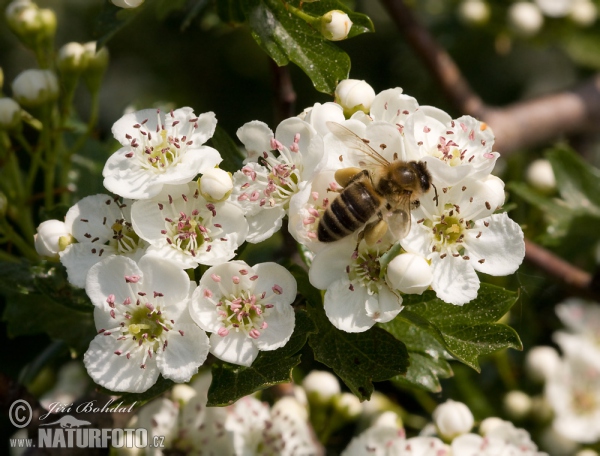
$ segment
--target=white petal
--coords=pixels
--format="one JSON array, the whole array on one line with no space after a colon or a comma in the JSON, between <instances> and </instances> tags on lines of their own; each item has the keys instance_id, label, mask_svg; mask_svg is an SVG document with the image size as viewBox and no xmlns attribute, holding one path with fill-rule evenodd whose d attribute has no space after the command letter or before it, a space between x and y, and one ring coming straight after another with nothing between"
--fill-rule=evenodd
<instances>
[{"instance_id":1,"label":"white petal","mask_svg":"<svg viewBox=\"0 0 600 456\"><path fill-rule=\"evenodd\" d=\"M108 305L106 301L109 295L113 294L116 302L123 302L126 298L130 298L132 293L132 289L136 291L144 282L143 273L136 263L132 260L122 256L115 255L107 258L91 267L88 273L85 287L87 295L95 306L106 309ZM136 284L126 282L125 276L135 275L140 276L140 281Z\"/></svg>"},{"instance_id":2,"label":"white petal","mask_svg":"<svg viewBox=\"0 0 600 456\"><path fill-rule=\"evenodd\" d=\"M325 290L334 282L347 277L346 267L352 263L352 256L356 246L356 241L351 238L347 238L332 243L320 251L314 258L309 270L309 278L312 285L318 289Z\"/></svg>"},{"instance_id":3,"label":"white petal","mask_svg":"<svg viewBox=\"0 0 600 456\"><path fill-rule=\"evenodd\" d=\"M479 279L473 268L469 262L461 257L454 257L450 255L441 260L438 254L432 258L433 276L432 288L436 293L437 297L450 304L461 305L465 304L476 298L480 284Z\"/></svg>"},{"instance_id":4,"label":"white petal","mask_svg":"<svg viewBox=\"0 0 600 456\"><path fill-rule=\"evenodd\" d=\"M280 142L289 149L292 144L294 143L295 135L299 133L299 140L298 145L301 152L306 151L311 143L311 139L317 134L316 130L308 123L296 117L292 117L282 121L276 128L275 137ZM290 154L297 154L294 152L290 152Z\"/></svg>"},{"instance_id":5,"label":"white petal","mask_svg":"<svg viewBox=\"0 0 600 456\"><path fill-rule=\"evenodd\" d=\"M330 285L325 294L324 299L324 309L331 323L338 329L348 332L364 332L374 325L375 321L367 315L366 306L370 297L364 287L356 286L352 292L350 289L350 280L338 280Z\"/></svg>"},{"instance_id":6,"label":"white petal","mask_svg":"<svg viewBox=\"0 0 600 456\"><path fill-rule=\"evenodd\" d=\"M255 346L260 350L274 350L284 346L290 339L295 326L295 313L290 303L286 305L276 305L265 319L268 324L267 329L259 330L261 333L257 339L253 339Z\"/></svg>"},{"instance_id":7,"label":"white petal","mask_svg":"<svg viewBox=\"0 0 600 456\"><path fill-rule=\"evenodd\" d=\"M248 153L248 160L255 160L263 154L263 152L269 152L271 149L271 139L275 137L270 128L264 122L256 121L252 121L245 124L237 130L237 135L238 137L245 147Z\"/></svg>"},{"instance_id":8,"label":"white petal","mask_svg":"<svg viewBox=\"0 0 600 456\"><path fill-rule=\"evenodd\" d=\"M257 264L253 267L253 271L258 277L254 283L255 294L259 294L266 290L268 296L272 294L274 286L278 286L280 290L281 294L276 294L272 299L277 303L284 303L288 305L295 301L297 290L297 284L295 279L291 273L285 268L277 263L269 262Z\"/></svg>"},{"instance_id":9,"label":"white petal","mask_svg":"<svg viewBox=\"0 0 600 456\"><path fill-rule=\"evenodd\" d=\"M93 265L110 256L116 254L116 249L110 246L97 246L87 243L70 244L64 251L59 253L61 263L65 266L68 276L68 281L73 285L80 288L84 288L86 284L86 279L88 272ZM102 255L99 254L102 249ZM91 252L95 249L95 253Z\"/></svg>"},{"instance_id":10,"label":"white petal","mask_svg":"<svg viewBox=\"0 0 600 456\"><path fill-rule=\"evenodd\" d=\"M402 303L402 298L393 293L387 286L382 286L377 294L374 294L369 297L366 307L367 315L375 321L381 323L390 321L396 317L403 308Z\"/></svg>"},{"instance_id":11,"label":"white petal","mask_svg":"<svg viewBox=\"0 0 600 456\"><path fill-rule=\"evenodd\" d=\"M100 246L113 237L112 225L116 220L122 218L122 212L111 196L104 194L98 194L83 198L70 208L65 217L65 223L67 227L76 239L80 242L89 242L96 237L100 238L95 243Z\"/></svg>"},{"instance_id":12,"label":"white petal","mask_svg":"<svg viewBox=\"0 0 600 456\"><path fill-rule=\"evenodd\" d=\"M188 149L180 162L175 169L182 175L182 179L171 179L171 184L182 184L188 182L197 174L206 172L208 170L213 168L223 161L219 152L214 148L206 146L203 146L197 149ZM186 180L183 179L184 174L192 177ZM190 172L186 174L185 169L189 168Z\"/></svg>"},{"instance_id":13,"label":"white petal","mask_svg":"<svg viewBox=\"0 0 600 456\"><path fill-rule=\"evenodd\" d=\"M281 228L283 218L285 215L285 210L279 206L275 206L275 207L262 210L255 215L245 216L249 226L249 231L245 241L251 243L259 243L269 238L277 231Z\"/></svg>"},{"instance_id":14,"label":"white petal","mask_svg":"<svg viewBox=\"0 0 600 456\"><path fill-rule=\"evenodd\" d=\"M161 117L161 123L164 122L164 112L157 114L156 109L146 109L126 114L114 123L111 130L115 138L124 146L128 146L132 140L126 137L126 135L134 135L140 130L132 127L137 124L140 124L146 120L145 127L150 131L155 131L158 124L157 119Z\"/></svg>"},{"instance_id":15,"label":"white petal","mask_svg":"<svg viewBox=\"0 0 600 456\"><path fill-rule=\"evenodd\" d=\"M215 115L212 111L198 115L196 123L198 126L191 139L194 141L194 146L196 146L204 143L213 136L217 124L217 120ZM189 121L186 116L182 121ZM173 113L176 113L181 110L177 110Z\"/></svg>"},{"instance_id":16,"label":"white petal","mask_svg":"<svg viewBox=\"0 0 600 456\"><path fill-rule=\"evenodd\" d=\"M398 88L394 88L385 90L376 95L371 106L370 113L374 120L390 122L394 124L399 123L403 124L408 114L415 112L419 106L416 99L402 93L402 89Z\"/></svg>"},{"instance_id":17,"label":"white petal","mask_svg":"<svg viewBox=\"0 0 600 456\"><path fill-rule=\"evenodd\" d=\"M162 293L171 307L181 302L186 301L189 292L190 282L187 273L172 261L150 255L146 255L139 261L139 266L143 274L144 281L139 283L141 290L151 296L156 292Z\"/></svg>"},{"instance_id":18,"label":"white petal","mask_svg":"<svg viewBox=\"0 0 600 456\"><path fill-rule=\"evenodd\" d=\"M327 102L322 104L318 103L315 104L307 115L305 119L308 122L316 129L318 135L323 137L330 132L326 125L326 122L331 121L339 123L343 122L345 118L343 113L343 109L339 104L331 102Z\"/></svg>"},{"instance_id":19,"label":"white petal","mask_svg":"<svg viewBox=\"0 0 600 456\"><path fill-rule=\"evenodd\" d=\"M195 291L190 302L190 314L193 320L205 331L215 333L223 326L221 321L217 313L218 308L216 307L219 297L215 300L211 300L206 297L207 291L208 289L213 296L217 290L219 291L218 297L220 295L220 291L217 286L215 291L205 285L201 284Z\"/></svg>"},{"instance_id":20,"label":"white petal","mask_svg":"<svg viewBox=\"0 0 600 456\"><path fill-rule=\"evenodd\" d=\"M165 350L159 349L156 356L156 361L161 373L164 378L170 379L178 383L188 382L194 374L198 373L198 367L202 365L206 359L209 351L209 340L204 331L197 326L188 318L189 324L178 324L176 327L177 331L171 330L166 338L168 344ZM182 336L179 330L183 331L184 335Z\"/></svg>"},{"instance_id":21,"label":"white petal","mask_svg":"<svg viewBox=\"0 0 600 456\"><path fill-rule=\"evenodd\" d=\"M227 362L244 366L250 366L254 360L258 355L259 351L250 338L241 332L231 331L227 336L222 337L215 333L210 336L210 343L211 347L210 352L218 358Z\"/></svg>"},{"instance_id":22,"label":"white petal","mask_svg":"<svg viewBox=\"0 0 600 456\"><path fill-rule=\"evenodd\" d=\"M124 354L118 355L114 353L122 345L112 336L97 335L92 341L83 359L88 373L95 383L112 391L140 393L150 388L156 381L159 375L159 370L152 358L147 358L145 369L140 367L143 361L144 350L133 351L129 360Z\"/></svg>"},{"instance_id":23,"label":"white petal","mask_svg":"<svg viewBox=\"0 0 600 456\"><path fill-rule=\"evenodd\" d=\"M466 232L464 243L473 268L479 271L496 276L502 276L511 274L517 270L523 260L525 253L524 235L519 225L510 219L506 213L492 215L484 219L476 221L474 227ZM488 228L483 223L489 223Z\"/></svg>"},{"instance_id":24,"label":"white petal","mask_svg":"<svg viewBox=\"0 0 600 456\"><path fill-rule=\"evenodd\" d=\"M135 199L140 199L151 198L159 193L163 184L162 182L157 182L157 174L148 172L139 167L132 159L126 157L125 154L130 152L130 148L122 148L117 151L107 159L103 171L104 180L103 183L104 187L111 192L126 198Z\"/></svg>"}]
</instances>

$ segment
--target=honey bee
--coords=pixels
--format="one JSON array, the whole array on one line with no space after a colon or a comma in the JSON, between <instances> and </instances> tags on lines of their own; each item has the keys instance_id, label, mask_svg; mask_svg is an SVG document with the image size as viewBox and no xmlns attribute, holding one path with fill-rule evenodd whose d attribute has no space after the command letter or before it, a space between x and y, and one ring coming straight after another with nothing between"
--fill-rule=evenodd
<instances>
[{"instance_id":1,"label":"honey bee","mask_svg":"<svg viewBox=\"0 0 600 456\"><path fill-rule=\"evenodd\" d=\"M332 242L343 238L364 227L359 236L359 241L364 238L368 245L376 244L390 229L395 238L401 239L407 235L410 230L411 218L410 213L412 207L419 206L418 198L433 186L432 179L425 162L419 161L403 161L396 158L391 162L376 151L364 140L342 125L332 122L327 122L328 129L354 153L358 153L359 163L365 169L353 167L339 170L335 173L335 179L343 188L338 196L328 206L318 224L317 237L320 242ZM378 219L369 222L376 215Z\"/></svg>"}]
</instances>

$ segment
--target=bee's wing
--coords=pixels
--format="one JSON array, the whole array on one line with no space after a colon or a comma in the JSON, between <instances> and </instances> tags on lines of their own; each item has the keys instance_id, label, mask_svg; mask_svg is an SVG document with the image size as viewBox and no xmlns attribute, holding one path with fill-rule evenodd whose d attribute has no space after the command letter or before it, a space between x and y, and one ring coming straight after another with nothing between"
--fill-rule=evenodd
<instances>
[{"instance_id":1,"label":"bee's wing","mask_svg":"<svg viewBox=\"0 0 600 456\"><path fill-rule=\"evenodd\" d=\"M402 239L408 235L411 227L411 203L410 194L406 194L404 195L400 195L395 203L394 207L386 214L387 218L388 228L395 239Z\"/></svg>"},{"instance_id":2,"label":"bee's wing","mask_svg":"<svg viewBox=\"0 0 600 456\"><path fill-rule=\"evenodd\" d=\"M361 138L353 132L339 123L328 121L326 124L330 131L347 146L350 150L351 155L360 166L364 168L374 168L383 166L387 166L391 163L370 146Z\"/></svg>"}]
</instances>

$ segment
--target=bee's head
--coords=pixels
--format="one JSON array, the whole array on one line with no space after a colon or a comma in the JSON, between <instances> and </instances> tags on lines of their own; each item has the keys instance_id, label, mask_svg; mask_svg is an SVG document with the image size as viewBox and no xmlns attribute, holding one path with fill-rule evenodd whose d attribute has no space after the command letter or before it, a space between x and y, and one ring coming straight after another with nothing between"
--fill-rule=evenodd
<instances>
[{"instance_id":1,"label":"bee's head","mask_svg":"<svg viewBox=\"0 0 600 456\"><path fill-rule=\"evenodd\" d=\"M420 189L424 194L431 188L432 184L432 179L430 174L427 168L426 162L419 161L419 162L414 161L410 163L417 176L420 185Z\"/></svg>"}]
</instances>

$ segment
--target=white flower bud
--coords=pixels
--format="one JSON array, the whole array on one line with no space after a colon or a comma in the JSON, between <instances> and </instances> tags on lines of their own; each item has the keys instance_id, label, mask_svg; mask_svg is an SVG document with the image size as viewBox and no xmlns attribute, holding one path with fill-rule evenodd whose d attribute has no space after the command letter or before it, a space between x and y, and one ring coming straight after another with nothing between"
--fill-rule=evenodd
<instances>
[{"instance_id":1,"label":"white flower bud","mask_svg":"<svg viewBox=\"0 0 600 456\"><path fill-rule=\"evenodd\" d=\"M303 380L302 385L304 388L310 401L322 404L325 404L330 402L334 396L339 395L341 391L338 379L332 374L326 371L312 371Z\"/></svg>"},{"instance_id":2,"label":"white flower bud","mask_svg":"<svg viewBox=\"0 0 600 456\"><path fill-rule=\"evenodd\" d=\"M477 25L482 25L488 22L490 15L490 8L487 2L480 0L464 0L459 6L458 13L462 21L468 24Z\"/></svg>"},{"instance_id":3,"label":"white flower bud","mask_svg":"<svg viewBox=\"0 0 600 456\"><path fill-rule=\"evenodd\" d=\"M43 257L54 258L58 258L58 253L67 246L61 247L60 238L70 238L71 236L66 227L65 223L58 220L49 220L41 223L37 228L37 233L34 237L35 243L35 248L38 254Z\"/></svg>"},{"instance_id":4,"label":"white flower bud","mask_svg":"<svg viewBox=\"0 0 600 456\"><path fill-rule=\"evenodd\" d=\"M22 72L16 77L12 84L13 94L14 98L21 104L25 106L31 107L55 100L58 96L59 92L58 80L53 72L49 70L30 69Z\"/></svg>"},{"instance_id":5,"label":"white flower bud","mask_svg":"<svg viewBox=\"0 0 600 456\"><path fill-rule=\"evenodd\" d=\"M233 183L231 174L218 168L214 168L205 172L198 181L200 192L204 198L212 202L217 202L226 200L229 196L233 188Z\"/></svg>"},{"instance_id":6,"label":"white flower bud","mask_svg":"<svg viewBox=\"0 0 600 456\"><path fill-rule=\"evenodd\" d=\"M119 7L128 9L135 8L141 5L144 1L145 0L111 0L111 2L115 5Z\"/></svg>"},{"instance_id":7,"label":"white flower bud","mask_svg":"<svg viewBox=\"0 0 600 456\"><path fill-rule=\"evenodd\" d=\"M395 428L399 429L403 427L403 423L401 417L396 413L391 411L387 411L382 413L373 421L372 425L373 427L377 426Z\"/></svg>"},{"instance_id":8,"label":"white flower bud","mask_svg":"<svg viewBox=\"0 0 600 456\"><path fill-rule=\"evenodd\" d=\"M0 130L9 130L14 128L20 124L21 118L21 109L19 105L13 99L9 98L0 98Z\"/></svg>"},{"instance_id":9,"label":"white flower bud","mask_svg":"<svg viewBox=\"0 0 600 456\"><path fill-rule=\"evenodd\" d=\"M509 417L514 420L520 420L526 417L530 413L532 406L532 401L531 397L522 391L515 390L507 393L504 397L504 409Z\"/></svg>"},{"instance_id":10,"label":"white flower bud","mask_svg":"<svg viewBox=\"0 0 600 456\"><path fill-rule=\"evenodd\" d=\"M38 6L29 0L15 0L8 5L5 11L5 16L8 24L12 31L19 36L26 34L38 32L40 26L37 15L38 15Z\"/></svg>"},{"instance_id":11,"label":"white flower bud","mask_svg":"<svg viewBox=\"0 0 600 456\"><path fill-rule=\"evenodd\" d=\"M335 101L344 108L344 116L349 117L359 110L368 113L370 110L371 105L376 95L374 90L369 84L362 80L347 79L339 82L335 91Z\"/></svg>"},{"instance_id":12,"label":"white flower bud","mask_svg":"<svg viewBox=\"0 0 600 456\"><path fill-rule=\"evenodd\" d=\"M576 456L599 456L598 452L597 452L592 449L586 448L588 449L583 449L579 451L574 455Z\"/></svg>"},{"instance_id":13,"label":"white flower bud","mask_svg":"<svg viewBox=\"0 0 600 456\"><path fill-rule=\"evenodd\" d=\"M556 182L554 173L551 165L549 161L545 159L537 159L530 164L527 169L526 176L527 182L533 187L545 193L550 193L556 189Z\"/></svg>"},{"instance_id":14,"label":"white flower bud","mask_svg":"<svg viewBox=\"0 0 600 456\"><path fill-rule=\"evenodd\" d=\"M83 45L85 52L84 57L86 65L83 74L84 79L88 88L91 92L95 92L99 90L102 78L109 63L109 54L107 48L103 47L98 50L96 42L88 42Z\"/></svg>"},{"instance_id":15,"label":"white flower bud","mask_svg":"<svg viewBox=\"0 0 600 456\"><path fill-rule=\"evenodd\" d=\"M75 42L71 42L62 46L58 52L57 61L57 67L61 73L68 72L66 73L80 72L86 67L86 50L82 44Z\"/></svg>"},{"instance_id":16,"label":"white flower bud","mask_svg":"<svg viewBox=\"0 0 600 456\"><path fill-rule=\"evenodd\" d=\"M558 352L553 348L549 346L538 346L533 348L527 353L525 361L525 369L530 379L536 382L543 382L554 375L560 367L561 362Z\"/></svg>"},{"instance_id":17,"label":"white flower bud","mask_svg":"<svg viewBox=\"0 0 600 456\"><path fill-rule=\"evenodd\" d=\"M334 399L334 405L337 411L345 420L350 421L354 420L361 414L362 408L360 401L354 394L348 393L343 393Z\"/></svg>"},{"instance_id":18,"label":"white flower bud","mask_svg":"<svg viewBox=\"0 0 600 456\"><path fill-rule=\"evenodd\" d=\"M189 385L185 384L177 384L172 387L171 393L171 398L174 402L178 402L181 405L185 405L193 398L197 395L197 391Z\"/></svg>"},{"instance_id":19,"label":"white flower bud","mask_svg":"<svg viewBox=\"0 0 600 456\"><path fill-rule=\"evenodd\" d=\"M347 14L339 10L333 10L328 12L321 17L321 33L327 40L338 41L346 39L351 28L352 22Z\"/></svg>"},{"instance_id":20,"label":"white flower bud","mask_svg":"<svg viewBox=\"0 0 600 456\"><path fill-rule=\"evenodd\" d=\"M55 12L51 9L40 9L38 12L38 19L41 25L42 38L49 38L54 36L56 31L57 25L57 20Z\"/></svg>"},{"instance_id":21,"label":"white flower bud","mask_svg":"<svg viewBox=\"0 0 600 456\"><path fill-rule=\"evenodd\" d=\"M490 417L485 419L480 423L479 428L479 433L483 436L490 434L493 430L499 427L504 425L505 421L497 417Z\"/></svg>"},{"instance_id":22,"label":"white flower bud","mask_svg":"<svg viewBox=\"0 0 600 456\"><path fill-rule=\"evenodd\" d=\"M551 17L562 17L566 16L569 12L571 8L572 4L572 0L535 0L535 2L544 15Z\"/></svg>"},{"instance_id":23,"label":"white flower bud","mask_svg":"<svg viewBox=\"0 0 600 456\"><path fill-rule=\"evenodd\" d=\"M597 20L598 12L596 5L592 1L588 0L573 0L572 9L571 7L570 16L571 20L577 24L581 26L586 27L591 25Z\"/></svg>"},{"instance_id":24,"label":"white flower bud","mask_svg":"<svg viewBox=\"0 0 600 456\"><path fill-rule=\"evenodd\" d=\"M508 10L508 20L515 32L525 37L534 35L539 31L543 24L544 19L539 7L532 3L522 1L511 4Z\"/></svg>"},{"instance_id":25,"label":"white flower bud","mask_svg":"<svg viewBox=\"0 0 600 456\"><path fill-rule=\"evenodd\" d=\"M439 405L433 412L432 416L440 436L444 439L450 441L459 435L468 433L472 428L474 424L474 418L472 413L468 407L463 403L451 400L449 400L444 403Z\"/></svg>"},{"instance_id":26,"label":"white flower bud","mask_svg":"<svg viewBox=\"0 0 600 456\"><path fill-rule=\"evenodd\" d=\"M394 258L387 266L386 280L391 288L409 294L421 294L428 289L432 282L433 277L432 270L428 262L424 258L419 255L408 253L404 253Z\"/></svg>"}]
</instances>

